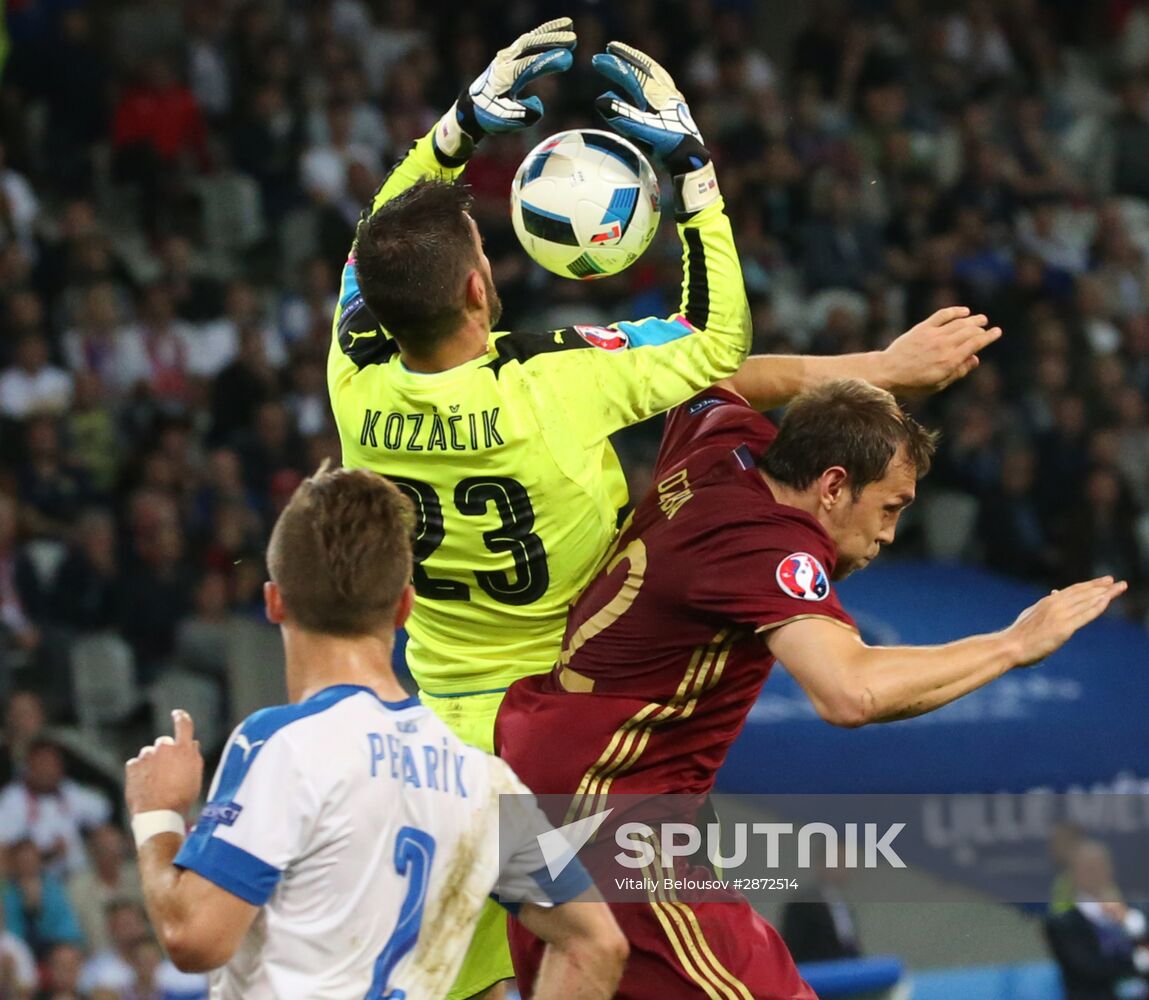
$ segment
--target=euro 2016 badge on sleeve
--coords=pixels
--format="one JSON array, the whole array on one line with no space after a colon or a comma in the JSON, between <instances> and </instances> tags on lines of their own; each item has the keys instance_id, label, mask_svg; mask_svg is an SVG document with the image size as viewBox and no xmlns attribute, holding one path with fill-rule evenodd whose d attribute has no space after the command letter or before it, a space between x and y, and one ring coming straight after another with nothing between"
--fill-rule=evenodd
<instances>
[{"instance_id":1,"label":"euro 2016 badge on sleeve","mask_svg":"<svg viewBox=\"0 0 1149 1000\"><path fill-rule=\"evenodd\" d=\"M810 601L820 601L825 599L830 591L829 578L820 562L813 556L804 552L797 552L789 555L780 562L776 571L776 581L783 592L793 598Z\"/></svg>"}]
</instances>

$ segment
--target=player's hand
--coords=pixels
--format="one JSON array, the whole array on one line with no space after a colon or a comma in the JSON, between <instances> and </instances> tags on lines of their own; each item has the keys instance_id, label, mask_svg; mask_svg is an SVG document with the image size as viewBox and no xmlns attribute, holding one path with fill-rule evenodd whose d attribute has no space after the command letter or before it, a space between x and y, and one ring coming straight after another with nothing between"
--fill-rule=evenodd
<instances>
[{"instance_id":1,"label":"player's hand","mask_svg":"<svg viewBox=\"0 0 1149 1000\"><path fill-rule=\"evenodd\" d=\"M527 85L543 76L568 70L573 64L572 52L577 42L571 18L563 17L549 21L522 35L498 53L481 75L460 95L455 104L440 121L435 134L435 143L438 150L450 158L462 160L469 156L473 146L486 135L516 131L534 124L541 118L544 109L539 97L519 97L520 93Z\"/></svg>"},{"instance_id":2,"label":"player's hand","mask_svg":"<svg viewBox=\"0 0 1149 1000\"><path fill-rule=\"evenodd\" d=\"M936 393L969 374L979 364L978 353L1002 335L1000 327L989 327L987 316L973 315L964 305L941 309L894 340L879 356L883 385L895 394Z\"/></svg>"},{"instance_id":3,"label":"player's hand","mask_svg":"<svg viewBox=\"0 0 1149 1000\"><path fill-rule=\"evenodd\" d=\"M161 736L152 745L146 746L126 764L125 798L131 815L156 810L173 810L185 817L201 792L204 764L199 744L194 738L194 724L188 712L177 709L172 712L175 737Z\"/></svg>"},{"instance_id":4,"label":"player's hand","mask_svg":"<svg viewBox=\"0 0 1149 1000\"><path fill-rule=\"evenodd\" d=\"M1017 642L1017 666L1028 666L1044 658L1062 646L1077 631L1103 614L1113 600L1125 592L1128 583L1106 576L1075 584L1063 590L1056 590L1024 611L1007 631Z\"/></svg>"},{"instance_id":5,"label":"player's hand","mask_svg":"<svg viewBox=\"0 0 1149 1000\"><path fill-rule=\"evenodd\" d=\"M675 175L697 170L710 162L710 156L683 96L670 75L662 66L640 51L617 41L607 44L607 52L594 55L592 62L594 68L622 93L612 90L600 96L595 103L597 111L612 128L652 153Z\"/></svg>"}]
</instances>

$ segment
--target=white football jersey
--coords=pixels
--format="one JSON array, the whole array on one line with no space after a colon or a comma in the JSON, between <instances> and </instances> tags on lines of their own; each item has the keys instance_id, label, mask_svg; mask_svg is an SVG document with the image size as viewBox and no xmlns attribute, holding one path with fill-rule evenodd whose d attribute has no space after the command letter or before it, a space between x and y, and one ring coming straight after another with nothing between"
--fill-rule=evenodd
<instances>
[{"instance_id":1,"label":"white football jersey","mask_svg":"<svg viewBox=\"0 0 1149 1000\"><path fill-rule=\"evenodd\" d=\"M341 685L325 689L299 704L269 708L253 714L234 732L224 752L208 802L175 861L262 910L232 960L212 975L212 1000L350 1000L442 1000L460 967L481 907L498 882L500 899L514 899L516 885L527 900L563 903L591 885L582 865L572 864L556 883L549 880L533 831L520 837L499 836L499 794L529 794L503 761L461 742L416 698L386 703L365 686Z\"/></svg>"}]
</instances>

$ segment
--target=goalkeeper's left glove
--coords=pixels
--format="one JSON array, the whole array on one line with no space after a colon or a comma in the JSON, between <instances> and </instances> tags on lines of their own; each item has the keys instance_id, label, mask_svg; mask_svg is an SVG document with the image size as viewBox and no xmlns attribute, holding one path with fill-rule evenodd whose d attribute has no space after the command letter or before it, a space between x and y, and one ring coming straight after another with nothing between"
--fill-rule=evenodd
<instances>
[{"instance_id":1,"label":"goalkeeper's left glove","mask_svg":"<svg viewBox=\"0 0 1149 1000\"><path fill-rule=\"evenodd\" d=\"M444 162L457 165L470 157L474 147L485 135L515 131L532 125L541 118L544 108L538 97L519 98L520 90L541 76L568 70L572 65L576 39L571 18L563 17L548 22L522 35L507 47L499 51L488 67L461 95L437 125L434 140L437 153Z\"/></svg>"},{"instance_id":2,"label":"goalkeeper's left glove","mask_svg":"<svg viewBox=\"0 0 1149 1000\"><path fill-rule=\"evenodd\" d=\"M670 74L658 63L642 52L620 42L608 42L606 53L596 54L592 61L594 68L622 91L621 95L613 91L601 95L595 102L597 111L612 128L653 153L673 175L677 210L681 214L691 214L716 201L719 195L710 155L682 95Z\"/></svg>"}]
</instances>

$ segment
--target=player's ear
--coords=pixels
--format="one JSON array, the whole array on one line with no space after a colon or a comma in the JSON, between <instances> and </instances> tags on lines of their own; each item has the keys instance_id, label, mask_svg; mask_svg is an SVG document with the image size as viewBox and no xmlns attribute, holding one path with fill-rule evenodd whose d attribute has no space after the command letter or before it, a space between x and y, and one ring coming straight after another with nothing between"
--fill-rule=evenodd
<instances>
[{"instance_id":1,"label":"player's ear","mask_svg":"<svg viewBox=\"0 0 1149 1000\"><path fill-rule=\"evenodd\" d=\"M265 581L263 589L265 608L265 614L268 621L274 625L282 624L286 616L281 592L277 584L272 581Z\"/></svg>"},{"instance_id":2,"label":"player's ear","mask_svg":"<svg viewBox=\"0 0 1149 1000\"><path fill-rule=\"evenodd\" d=\"M833 466L824 471L820 477L818 482L820 494L819 499L820 505L829 510L841 501L848 488L848 474L844 467L838 466Z\"/></svg>"},{"instance_id":3,"label":"player's ear","mask_svg":"<svg viewBox=\"0 0 1149 1000\"><path fill-rule=\"evenodd\" d=\"M468 312L475 310L483 310L487 304L487 288L483 276L476 267L469 272L466 281L466 308Z\"/></svg>"},{"instance_id":4,"label":"player's ear","mask_svg":"<svg viewBox=\"0 0 1149 1000\"><path fill-rule=\"evenodd\" d=\"M395 629L402 628L412 611L415 598L415 591L412 585L408 584L400 596L397 606L394 623Z\"/></svg>"}]
</instances>

